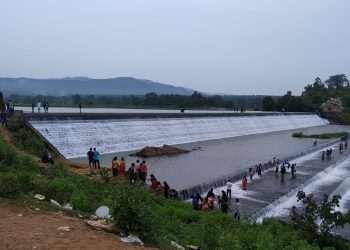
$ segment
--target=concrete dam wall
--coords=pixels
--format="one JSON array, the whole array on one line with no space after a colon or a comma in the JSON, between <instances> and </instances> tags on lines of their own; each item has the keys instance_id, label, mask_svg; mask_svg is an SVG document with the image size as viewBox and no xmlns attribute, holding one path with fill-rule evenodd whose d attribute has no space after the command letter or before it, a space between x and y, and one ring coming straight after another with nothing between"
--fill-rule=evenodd
<instances>
[{"instance_id":1,"label":"concrete dam wall","mask_svg":"<svg viewBox=\"0 0 350 250\"><path fill-rule=\"evenodd\" d=\"M26 120L66 158L73 158L85 156L86 152L89 147L97 147L101 154L136 150L148 146L160 146L164 144L170 144L170 145L217 139L285 130L323 125L328 123L316 115L312 114L272 114L263 114L259 113L258 115L213 116L213 114L209 117L204 116L168 118L162 114L156 114L157 118L151 118L145 117L141 119L134 116L133 119L126 119L124 115L132 117L130 114L117 114L124 118L118 119L104 119L93 120L77 119L73 120L67 119L58 120L29 118Z\"/></svg>"}]
</instances>

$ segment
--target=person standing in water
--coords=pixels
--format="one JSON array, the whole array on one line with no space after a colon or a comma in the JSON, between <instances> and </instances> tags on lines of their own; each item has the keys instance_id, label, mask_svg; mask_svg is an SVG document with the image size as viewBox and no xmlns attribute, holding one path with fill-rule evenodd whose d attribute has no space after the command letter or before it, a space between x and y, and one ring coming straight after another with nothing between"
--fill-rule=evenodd
<instances>
[{"instance_id":1,"label":"person standing in water","mask_svg":"<svg viewBox=\"0 0 350 250\"><path fill-rule=\"evenodd\" d=\"M247 190L247 180L246 176L243 176L242 181L242 188L243 190Z\"/></svg>"},{"instance_id":2,"label":"person standing in water","mask_svg":"<svg viewBox=\"0 0 350 250\"><path fill-rule=\"evenodd\" d=\"M236 198L235 211L234 218L238 220L238 221L240 220L241 212L241 206L238 198Z\"/></svg>"},{"instance_id":3,"label":"person standing in water","mask_svg":"<svg viewBox=\"0 0 350 250\"><path fill-rule=\"evenodd\" d=\"M228 213L228 197L225 192L226 191L222 191L222 194L220 198L219 197L219 201L221 206L222 213Z\"/></svg>"},{"instance_id":4,"label":"person standing in water","mask_svg":"<svg viewBox=\"0 0 350 250\"><path fill-rule=\"evenodd\" d=\"M230 199L231 197L231 189L233 184L232 184L230 180L228 180L226 184L227 191L227 195Z\"/></svg>"}]
</instances>

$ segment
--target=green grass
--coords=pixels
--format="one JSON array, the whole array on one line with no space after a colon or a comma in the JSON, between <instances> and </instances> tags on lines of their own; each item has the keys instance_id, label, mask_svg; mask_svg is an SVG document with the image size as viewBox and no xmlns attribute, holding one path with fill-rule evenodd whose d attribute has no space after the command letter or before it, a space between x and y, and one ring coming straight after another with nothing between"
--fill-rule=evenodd
<instances>
[{"instance_id":1,"label":"green grass","mask_svg":"<svg viewBox=\"0 0 350 250\"><path fill-rule=\"evenodd\" d=\"M100 205L108 205L111 209L111 213L117 226L118 230L128 234L133 233L139 235L144 242L152 244L164 249L169 249L170 241L175 241L184 246L189 244L199 246L203 249L277 249L320 249L316 246L312 245L306 241L306 237L299 231L294 229L288 224L275 220L267 220L260 224L256 224L249 220L244 220L240 222L235 221L230 215L220 213L219 211L207 212L194 211L190 204L156 197L154 193L138 185L134 186L121 179L114 183L67 172L65 166L57 164L41 167L29 157L17 154L7 143L0 139L0 197L20 202L44 209L48 208L48 199L54 199L62 204L66 202L73 204L75 214L79 213L86 216L93 214ZM41 205L32 198L37 193L45 195L46 199ZM26 128L20 127L14 130L13 136L28 132L23 132ZM31 136L16 137L21 144L20 138L25 143ZM33 139L34 143L38 143L38 139ZM342 246L350 247L345 242ZM24 148L30 152L30 148Z\"/></svg>"},{"instance_id":2,"label":"green grass","mask_svg":"<svg viewBox=\"0 0 350 250\"><path fill-rule=\"evenodd\" d=\"M11 139L15 146L21 149L26 151L31 154L36 156L41 157L44 153L49 148L46 142L42 141L33 131L28 128L22 123L14 121L10 121L8 124L8 129L11 133Z\"/></svg>"},{"instance_id":3,"label":"green grass","mask_svg":"<svg viewBox=\"0 0 350 250\"><path fill-rule=\"evenodd\" d=\"M342 131L344 132L328 133L320 134L316 134L306 135L302 133L304 132L297 132L292 134L292 137L299 138L306 138L323 139L333 139L342 137L350 135L349 134L349 133Z\"/></svg>"}]
</instances>

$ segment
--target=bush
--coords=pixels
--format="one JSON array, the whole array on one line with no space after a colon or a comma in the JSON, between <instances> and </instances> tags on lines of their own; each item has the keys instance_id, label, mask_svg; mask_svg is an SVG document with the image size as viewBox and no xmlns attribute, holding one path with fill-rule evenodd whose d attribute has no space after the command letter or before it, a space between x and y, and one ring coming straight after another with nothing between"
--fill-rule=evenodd
<instances>
[{"instance_id":1,"label":"bush","mask_svg":"<svg viewBox=\"0 0 350 250\"><path fill-rule=\"evenodd\" d=\"M132 186L125 182L125 183L118 184L115 190L116 194L114 197L113 217L114 217L116 223L120 229L126 233L130 234L132 233L137 235L146 241L150 242L155 243L157 242L157 238L159 226L157 223L157 213L156 215L157 204L155 195L148 192L144 192Z\"/></svg>"},{"instance_id":2,"label":"bush","mask_svg":"<svg viewBox=\"0 0 350 250\"><path fill-rule=\"evenodd\" d=\"M45 143L35 134L29 129L22 124L17 122L10 122L8 128L12 133L11 132L13 142L17 147L27 151L31 154L41 157L44 152L47 151L46 143Z\"/></svg>"}]
</instances>

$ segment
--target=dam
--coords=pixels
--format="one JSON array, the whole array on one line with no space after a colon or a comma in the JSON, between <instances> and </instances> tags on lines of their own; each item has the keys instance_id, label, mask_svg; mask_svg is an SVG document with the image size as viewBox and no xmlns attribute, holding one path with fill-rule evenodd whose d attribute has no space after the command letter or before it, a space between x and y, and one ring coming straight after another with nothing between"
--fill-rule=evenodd
<instances>
[{"instance_id":1,"label":"dam","mask_svg":"<svg viewBox=\"0 0 350 250\"><path fill-rule=\"evenodd\" d=\"M215 193L219 195L227 180L234 181L233 196L241 198L243 215L253 215L259 220L270 217L288 218L291 206L296 205L295 194L301 187L310 192L343 194L344 198L340 207L342 211L350 206L349 181L347 171L350 161L337 157L326 163L319 164L320 152L329 146L335 149L339 140L319 140L319 145L314 147L311 138L292 138L292 133L316 134L343 131L350 132L350 127L331 124L314 114L296 113L272 113L254 112L245 114L235 113L179 113L163 113L73 114L25 114L25 120L63 155L67 158L80 163L86 163L86 152L89 147L95 147L102 153L101 160L103 166L109 167L113 156L124 157L128 165L139 159L128 155L145 146L159 146L165 144L176 145L192 152L176 156L155 157L146 159L149 172L154 174L161 181L165 180L172 187L180 191L184 199L197 192L204 194L211 188L216 188ZM286 180L286 185L282 185L271 170L265 169L263 176L249 184L252 190L242 191L240 185L240 179L243 173L256 164L268 162L273 157L292 160L297 163L297 179Z\"/></svg>"},{"instance_id":2,"label":"dam","mask_svg":"<svg viewBox=\"0 0 350 250\"><path fill-rule=\"evenodd\" d=\"M173 145L248 135L265 133L284 130L311 127L327 124L324 120L315 115L300 115L296 114L282 115L256 115L230 116L214 114L210 116L206 114L197 114L194 116L191 114L177 118L170 114L158 114L153 118L148 114L140 115L120 115L120 119L111 119L93 120L77 119L55 120L51 119L43 120L37 120L38 116L31 116L29 123L65 157L69 159L85 156L87 148L94 147L98 148L101 154L115 153L136 150L140 149L146 146L161 146L165 144ZM127 119L128 116L137 118L131 119ZM86 115L89 117L96 115ZM53 117L60 117L56 115Z\"/></svg>"},{"instance_id":3,"label":"dam","mask_svg":"<svg viewBox=\"0 0 350 250\"><path fill-rule=\"evenodd\" d=\"M161 146L165 144L174 145L192 152L183 155L147 158L149 173L153 173L161 180L167 180L172 187L182 190L226 176L233 176L241 173L252 165L270 160L274 156L281 159L304 152L312 146L312 139L298 139L291 137L292 133L301 131L306 134L337 130L336 127L328 125L328 122L314 114L306 113L268 113L260 112L240 113L212 112L194 113L132 113L100 114L96 113L84 114L74 113L24 114L26 122L39 133L64 156L68 159L81 163L86 163L86 153L90 147L96 147L101 154L101 165L109 168L113 157L124 157L129 165L139 158L128 156L144 146Z\"/></svg>"}]
</instances>

